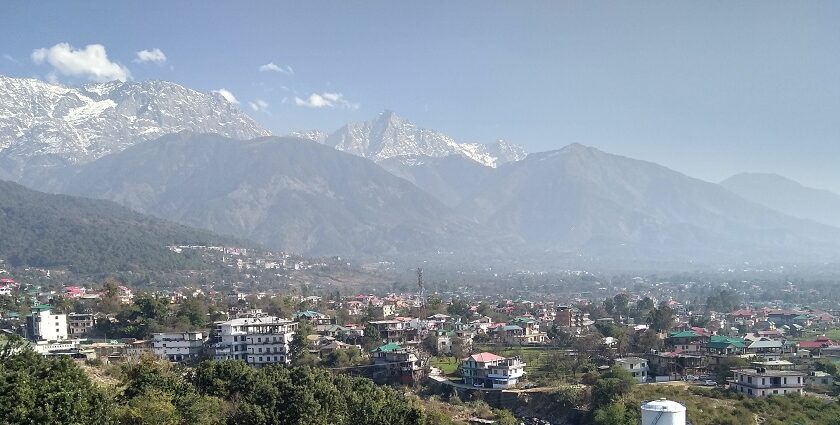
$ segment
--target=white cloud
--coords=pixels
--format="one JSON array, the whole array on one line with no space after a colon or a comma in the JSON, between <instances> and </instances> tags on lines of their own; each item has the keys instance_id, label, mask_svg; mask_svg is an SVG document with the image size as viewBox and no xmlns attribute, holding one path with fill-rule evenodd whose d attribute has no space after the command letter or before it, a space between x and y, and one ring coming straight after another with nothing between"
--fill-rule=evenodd
<instances>
[{"instance_id":1,"label":"white cloud","mask_svg":"<svg viewBox=\"0 0 840 425\"><path fill-rule=\"evenodd\" d=\"M262 65L258 69L262 72L277 72L289 75L294 75L294 71L292 67L288 65L278 65L272 62Z\"/></svg>"},{"instance_id":2,"label":"white cloud","mask_svg":"<svg viewBox=\"0 0 840 425\"><path fill-rule=\"evenodd\" d=\"M219 90L216 90L212 92L218 94L222 97L227 101L232 104L238 104L240 103L236 98L233 93L228 90L224 88L220 88Z\"/></svg>"},{"instance_id":3,"label":"white cloud","mask_svg":"<svg viewBox=\"0 0 840 425\"><path fill-rule=\"evenodd\" d=\"M163 51L158 48L156 48L149 50L143 50L136 52L136 58L133 62L140 63L152 62L160 65L166 62L167 58Z\"/></svg>"},{"instance_id":4,"label":"white cloud","mask_svg":"<svg viewBox=\"0 0 840 425\"><path fill-rule=\"evenodd\" d=\"M75 49L67 43L60 43L51 47L37 49L32 52L31 59L37 64L47 63L52 66L54 70L64 75L85 78L91 81L104 82L117 80L123 82L131 79L131 75L128 69L108 59L105 47L99 44L88 45L83 49Z\"/></svg>"},{"instance_id":5,"label":"white cloud","mask_svg":"<svg viewBox=\"0 0 840 425\"><path fill-rule=\"evenodd\" d=\"M335 93L325 92L320 94L316 93L312 93L308 98L304 99L297 97L294 98L296 106L301 106L309 108L342 108L354 110L359 108L359 103L352 103L345 100L342 93Z\"/></svg>"},{"instance_id":6,"label":"white cloud","mask_svg":"<svg viewBox=\"0 0 840 425\"><path fill-rule=\"evenodd\" d=\"M256 99L255 101L251 102L249 102L249 107L256 112L267 112L267 111L269 107L269 103L261 99Z\"/></svg>"},{"instance_id":7,"label":"white cloud","mask_svg":"<svg viewBox=\"0 0 840 425\"><path fill-rule=\"evenodd\" d=\"M10 55L8 54L2 54L3 58L7 60L16 64L19 64L19 61Z\"/></svg>"}]
</instances>

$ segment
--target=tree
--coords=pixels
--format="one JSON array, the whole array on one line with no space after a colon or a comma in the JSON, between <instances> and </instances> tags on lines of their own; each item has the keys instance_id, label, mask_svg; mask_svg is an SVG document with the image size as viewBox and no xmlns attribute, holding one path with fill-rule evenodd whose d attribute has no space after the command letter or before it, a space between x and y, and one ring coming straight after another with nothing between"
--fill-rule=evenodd
<instances>
[{"instance_id":1,"label":"tree","mask_svg":"<svg viewBox=\"0 0 840 425\"><path fill-rule=\"evenodd\" d=\"M598 407L605 406L615 401L624 394L628 393L637 382L630 372L618 366L612 366L609 370L600 376L593 386L592 391L592 400L593 406Z\"/></svg>"},{"instance_id":2,"label":"tree","mask_svg":"<svg viewBox=\"0 0 840 425\"><path fill-rule=\"evenodd\" d=\"M467 357L469 354L469 348L466 340L465 339L454 335L451 339L451 353L454 358L461 359Z\"/></svg>"},{"instance_id":3,"label":"tree","mask_svg":"<svg viewBox=\"0 0 840 425\"><path fill-rule=\"evenodd\" d=\"M447 308L447 313L450 315L460 317L468 317L470 313L470 305L464 301L459 298L455 298L452 302Z\"/></svg>"},{"instance_id":4,"label":"tree","mask_svg":"<svg viewBox=\"0 0 840 425\"><path fill-rule=\"evenodd\" d=\"M627 409L624 403L618 402L614 402L595 410L594 419L593 423L596 425L636 425L637 421Z\"/></svg>"},{"instance_id":5,"label":"tree","mask_svg":"<svg viewBox=\"0 0 840 425\"><path fill-rule=\"evenodd\" d=\"M658 333L652 329L649 329L635 337L634 342L636 352L648 353L652 351L661 349L664 344Z\"/></svg>"},{"instance_id":6,"label":"tree","mask_svg":"<svg viewBox=\"0 0 840 425\"><path fill-rule=\"evenodd\" d=\"M315 365L317 362L317 358L310 352L311 346L308 336L315 333L312 324L307 320L303 320L299 322L298 328L293 337L289 347L292 364L297 365Z\"/></svg>"},{"instance_id":7,"label":"tree","mask_svg":"<svg viewBox=\"0 0 840 425\"><path fill-rule=\"evenodd\" d=\"M670 330L673 325L675 318L675 312L663 302L659 307L651 311L648 321L649 321L650 327L659 332Z\"/></svg>"},{"instance_id":8,"label":"tree","mask_svg":"<svg viewBox=\"0 0 840 425\"><path fill-rule=\"evenodd\" d=\"M371 350L379 346L382 342L382 338L378 329L372 323L368 323L365 328L363 337L364 345L365 349Z\"/></svg>"}]
</instances>

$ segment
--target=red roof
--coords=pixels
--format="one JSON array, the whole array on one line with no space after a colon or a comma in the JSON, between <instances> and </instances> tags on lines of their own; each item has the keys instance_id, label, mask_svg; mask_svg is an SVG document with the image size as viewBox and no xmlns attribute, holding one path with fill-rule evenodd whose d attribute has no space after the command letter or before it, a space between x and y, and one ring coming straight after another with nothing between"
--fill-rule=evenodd
<instances>
[{"instance_id":1,"label":"red roof","mask_svg":"<svg viewBox=\"0 0 840 425\"><path fill-rule=\"evenodd\" d=\"M480 363L484 363L501 360L503 360L506 358L487 352L481 352L483 353L474 354L468 357L468 359L471 359L476 362Z\"/></svg>"}]
</instances>

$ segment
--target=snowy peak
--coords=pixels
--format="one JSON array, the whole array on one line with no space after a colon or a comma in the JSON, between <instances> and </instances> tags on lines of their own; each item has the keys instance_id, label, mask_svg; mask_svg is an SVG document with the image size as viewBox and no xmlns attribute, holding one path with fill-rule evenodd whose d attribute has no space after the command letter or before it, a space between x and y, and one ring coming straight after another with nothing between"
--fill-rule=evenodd
<instances>
[{"instance_id":1,"label":"snowy peak","mask_svg":"<svg viewBox=\"0 0 840 425\"><path fill-rule=\"evenodd\" d=\"M270 134L235 106L217 95L202 93L167 81L112 82L74 87L66 87L32 79L21 79L0 76L0 154L25 161L37 157L51 157L72 163L88 162L113 152L118 152L137 143L180 131L203 133L214 133L238 139L247 139Z\"/></svg>"},{"instance_id":2,"label":"snowy peak","mask_svg":"<svg viewBox=\"0 0 840 425\"><path fill-rule=\"evenodd\" d=\"M294 131L289 133L286 137L293 137L312 141L323 144L326 139L329 135L328 133L317 129L311 129L313 130Z\"/></svg>"},{"instance_id":3,"label":"snowy peak","mask_svg":"<svg viewBox=\"0 0 840 425\"><path fill-rule=\"evenodd\" d=\"M415 158L419 156L436 157L443 157L451 155L460 155L489 167L495 167L503 163L524 158L525 153L523 148L500 140L491 146L477 143L462 143L443 133L433 130L421 128L392 111L387 110L380 113L375 120L348 124L325 138L324 143L336 149L379 162L392 158Z\"/></svg>"}]
</instances>

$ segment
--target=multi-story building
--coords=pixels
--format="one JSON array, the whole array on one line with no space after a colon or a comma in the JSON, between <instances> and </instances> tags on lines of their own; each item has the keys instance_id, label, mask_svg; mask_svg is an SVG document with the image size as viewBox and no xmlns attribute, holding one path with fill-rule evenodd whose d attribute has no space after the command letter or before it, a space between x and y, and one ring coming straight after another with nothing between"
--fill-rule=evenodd
<instances>
[{"instance_id":1,"label":"multi-story building","mask_svg":"<svg viewBox=\"0 0 840 425\"><path fill-rule=\"evenodd\" d=\"M644 383L649 375L649 370L648 361L645 359L637 357L628 357L622 358L615 359L615 364L620 367L630 372L634 379L641 383Z\"/></svg>"},{"instance_id":2,"label":"multi-story building","mask_svg":"<svg viewBox=\"0 0 840 425\"><path fill-rule=\"evenodd\" d=\"M380 338L388 344L392 343L402 345L418 345L421 341L418 330L408 326L407 323L399 320L381 320L368 322L379 330Z\"/></svg>"},{"instance_id":3,"label":"multi-story building","mask_svg":"<svg viewBox=\"0 0 840 425\"><path fill-rule=\"evenodd\" d=\"M513 357L507 358L486 352L482 352L463 359L460 367L462 376L466 385L471 385L477 387L504 389L514 387L525 374L524 369L526 365L519 357Z\"/></svg>"},{"instance_id":4,"label":"multi-story building","mask_svg":"<svg viewBox=\"0 0 840 425\"><path fill-rule=\"evenodd\" d=\"M69 337L76 339L83 338L89 335L94 329L96 322L95 314L90 313L71 313L67 315L68 333Z\"/></svg>"},{"instance_id":5,"label":"multi-story building","mask_svg":"<svg viewBox=\"0 0 840 425\"><path fill-rule=\"evenodd\" d=\"M153 334L152 343L152 349L154 354L159 358L168 360L172 362L181 362L194 360L198 359L204 345L204 338L202 332L182 332L180 333L157 333Z\"/></svg>"},{"instance_id":6,"label":"multi-story building","mask_svg":"<svg viewBox=\"0 0 840 425\"><path fill-rule=\"evenodd\" d=\"M578 309L568 306L561 305L555 308L555 323L560 327L565 328L578 329L590 326L595 323L589 317L589 313L585 313Z\"/></svg>"},{"instance_id":7,"label":"multi-story building","mask_svg":"<svg viewBox=\"0 0 840 425\"><path fill-rule=\"evenodd\" d=\"M731 384L733 389L737 392L745 394L751 397L764 397L772 395L802 394L805 383L806 372L790 370L769 370L763 367L757 367L750 369L741 369L733 370L734 378L734 382Z\"/></svg>"},{"instance_id":8,"label":"multi-story building","mask_svg":"<svg viewBox=\"0 0 840 425\"><path fill-rule=\"evenodd\" d=\"M243 360L250 365L259 367L275 363L287 364L290 362L289 353L290 344L299 323L285 319L269 316L242 318L216 323L212 334L211 347L214 359L219 360L234 359Z\"/></svg>"},{"instance_id":9,"label":"multi-story building","mask_svg":"<svg viewBox=\"0 0 840 425\"><path fill-rule=\"evenodd\" d=\"M62 341L68 339L67 314L52 314L49 305L39 305L32 308L30 315L26 317L26 334L27 338L33 341Z\"/></svg>"},{"instance_id":10,"label":"multi-story building","mask_svg":"<svg viewBox=\"0 0 840 425\"><path fill-rule=\"evenodd\" d=\"M390 343L379 347L370 354L376 367L373 374L373 378L378 381L394 381L406 384L412 384L419 381L422 378L424 369L424 359L420 357L419 352L414 347L402 347L398 344Z\"/></svg>"}]
</instances>

